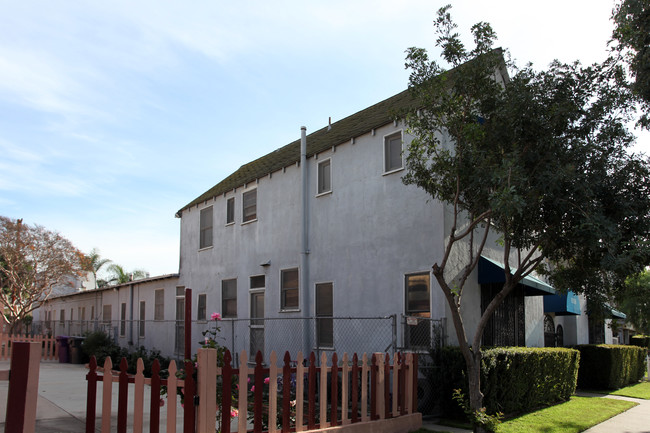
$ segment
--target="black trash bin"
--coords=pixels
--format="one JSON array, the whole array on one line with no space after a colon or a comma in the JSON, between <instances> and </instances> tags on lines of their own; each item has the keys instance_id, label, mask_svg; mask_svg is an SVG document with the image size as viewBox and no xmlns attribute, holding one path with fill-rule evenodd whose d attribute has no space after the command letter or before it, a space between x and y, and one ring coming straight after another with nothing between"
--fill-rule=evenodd
<instances>
[{"instance_id":1,"label":"black trash bin","mask_svg":"<svg viewBox=\"0 0 650 433\"><path fill-rule=\"evenodd\" d=\"M69 351L68 336L56 336L59 363L70 363Z\"/></svg>"},{"instance_id":2,"label":"black trash bin","mask_svg":"<svg viewBox=\"0 0 650 433\"><path fill-rule=\"evenodd\" d=\"M85 338L86 337L69 337L70 359L71 364L83 364L85 361L85 357L81 346Z\"/></svg>"}]
</instances>

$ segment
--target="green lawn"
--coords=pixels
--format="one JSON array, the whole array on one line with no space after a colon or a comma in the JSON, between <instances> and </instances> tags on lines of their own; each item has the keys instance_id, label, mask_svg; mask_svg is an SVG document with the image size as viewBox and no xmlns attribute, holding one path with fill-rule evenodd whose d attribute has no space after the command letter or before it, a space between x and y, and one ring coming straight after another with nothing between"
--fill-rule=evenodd
<instances>
[{"instance_id":1,"label":"green lawn","mask_svg":"<svg viewBox=\"0 0 650 433\"><path fill-rule=\"evenodd\" d=\"M650 382L642 382L637 384L620 389L610 393L610 394L635 398L650 400Z\"/></svg>"},{"instance_id":2,"label":"green lawn","mask_svg":"<svg viewBox=\"0 0 650 433\"><path fill-rule=\"evenodd\" d=\"M589 428L633 407L636 403L625 401L604 398L590 397L572 397L570 401L531 413L504 422L499 426L498 433L577 433Z\"/></svg>"},{"instance_id":3,"label":"green lawn","mask_svg":"<svg viewBox=\"0 0 650 433\"><path fill-rule=\"evenodd\" d=\"M505 421L498 427L498 433L579 433L637 405L633 402L597 397L581 397L573 396L570 401L546 408ZM420 429L415 433L429 433L428 429Z\"/></svg>"}]
</instances>

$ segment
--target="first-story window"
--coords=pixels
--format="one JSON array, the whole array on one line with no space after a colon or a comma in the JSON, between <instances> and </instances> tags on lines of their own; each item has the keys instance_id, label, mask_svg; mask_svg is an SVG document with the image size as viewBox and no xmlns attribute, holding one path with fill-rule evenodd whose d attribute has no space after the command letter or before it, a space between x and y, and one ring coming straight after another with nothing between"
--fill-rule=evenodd
<instances>
[{"instance_id":1,"label":"first-story window","mask_svg":"<svg viewBox=\"0 0 650 433\"><path fill-rule=\"evenodd\" d=\"M416 317L416 319L407 322L405 339L409 347L413 348L422 347L431 347L430 298L430 275L428 272L418 273L405 275L406 307L405 312L407 316Z\"/></svg>"},{"instance_id":2,"label":"first-story window","mask_svg":"<svg viewBox=\"0 0 650 433\"><path fill-rule=\"evenodd\" d=\"M214 207L210 206L206 208L201 210L200 215L200 242L199 249L210 247L213 245L213 208Z\"/></svg>"},{"instance_id":3,"label":"first-story window","mask_svg":"<svg viewBox=\"0 0 650 433\"><path fill-rule=\"evenodd\" d=\"M65 311L66 310L62 309L60 311L60 324L63 325L65 324Z\"/></svg>"},{"instance_id":4,"label":"first-story window","mask_svg":"<svg viewBox=\"0 0 650 433\"><path fill-rule=\"evenodd\" d=\"M247 222L252 221L257 219L257 188L243 193L242 200L243 204L242 211L242 222Z\"/></svg>"},{"instance_id":5,"label":"first-story window","mask_svg":"<svg viewBox=\"0 0 650 433\"><path fill-rule=\"evenodd\" d=\"M299 307L299 272L297 268L292 269L281 270L281 310L297 310Z\"/></svg>"},{"instance_id":6,"label":"first-story window","mask_svg":"<svg viewBox=\"0 0 650 433\"><path fill-rule=\"evenodd\" d=\"M121 303L120 320L120 337L124 337L126 333L126 303Z\"/></svg>"},{"instance_id":7,"label":"first-story window","mask_svg":"<svg viewBox=\"0 0 650 433\"><path fill-rule=\"evenodd\" d=\"M103 309L102 314L103 321L106 325L110 325L112 320L112 306L110 305L103 305Z\"/></svg>"},{"instance_id":8,"label":"first-story window","mask_svg":"<svg viewBox=\"0 0 650 433\"><path fill-rule=\"evenodd\" d=\"M402 135L401 130L395 133L384 137L384 172L386 173L398 170L403 168L402 149Z\"/></svg>"},{"instance_id":9,"label":"first-story window","mask_svg":"<svg viewBox=\"0 0 650 433\"><path fill-rule=\"evenodd\" d=\"M145 301L140 301L139 304L139 328L138 333L139 337L144 337L145 335L145 320L146 316L145 315L146 311L145 306Z\"/></svg>"},{"instance_id":10,"label":"first-story window","mask_svg":"<svg viewBox=\"0 0 650 433\"><path fill-rule=\"evenodd\" d=\"M315 286L316 302L315 309L316 314L317 342L318 347L327 348L334 348L333 339L333 283L320 283Z\"/></svg>"},{"instance_id":11,"label":"first-story window","mask_svg":"<svg viewBox=\"0 0 650 433\"><path fill-rule=\"evenodd\" d=\"M237 279L230 279L228 280L222 280L222 317L227 318L237 318Z\"/></svg>"},{"instance_id":12,"label":"first-story window","mask_svg":"<svg viewBox=\"0 0 650 433\"><path fill-rule=\"evenodd\" d=\"M197 298L197 320L200 321L204 321L206 320L207 300L207 295L205 294L199 294Z\"/></svg>"}]
</instances>

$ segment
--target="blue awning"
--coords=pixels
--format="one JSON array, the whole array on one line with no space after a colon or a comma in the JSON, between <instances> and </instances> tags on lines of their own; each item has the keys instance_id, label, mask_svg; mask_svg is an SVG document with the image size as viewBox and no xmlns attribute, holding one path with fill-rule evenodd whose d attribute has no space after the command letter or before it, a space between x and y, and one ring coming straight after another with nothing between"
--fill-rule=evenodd
<instances>
[{"instance_id":1,"label":"blue awning","mask_svg":"<svg viewBox=\"0 0 650 433\"><path fill-rule=\"evenodd\" d=\"M612 318L619 319L626 319L627 317L625 313L619 311L612 308L608 306L611 312Z\"/></svg>"},{"instance_id":2,"label":"blue awning","mask_svg":"<svg viewBox=\"0 0 650 433\"><path fill-rule=\"evenodd\" d=\"M478 280L479 284L498 283L505 283L505 272L504 265L481 255L478 265ZM555 289L551 286L535 277L529 275L523 278L519 283L525 286L525 296L539 296L552 294L556 293Z\"/></svg>"},{"instance_id":3,"label":"blue awning","mask_svg":"<svg viewBox=\"0 0 650 433\"><path fill-rule=\"evenodd\" d=\"M566 315L580 315L581 311L578 296L573 292L570 291L565 294L558 293L554 295L548 295L544 297L544 313L554 313L559 316Z\"/></svg>"}]
</instances>

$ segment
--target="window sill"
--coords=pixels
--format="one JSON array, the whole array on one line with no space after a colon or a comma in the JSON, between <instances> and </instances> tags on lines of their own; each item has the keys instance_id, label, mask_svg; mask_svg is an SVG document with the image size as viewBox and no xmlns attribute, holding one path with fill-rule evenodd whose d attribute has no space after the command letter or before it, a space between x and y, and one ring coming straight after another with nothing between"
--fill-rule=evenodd
<instances>
[{"instance_id":1,"label":"window sill","mask_svg":"<svg viewBox=\"0 0 650 433\"><path fill-rule=\"evenodd\" d=\"M234 226L235 224L234 220L233 222L229 222L225 224L226 227L230 226Z\"/></svg>"},{"instance_id":2,"label":"window sill","mask_svg":"<svg viewBox=\"0 0 650 433\"><path fill-rule=\"evenodd\" d=\"M254 219L249 221L243 222L241 224L242 226L245 225L257 222L259 220L256 218Z\"/></svg>"},{"instance_id":3,"label":"window sill","mask_svg":"<svg viewBox=\"0 0 650 433\"><path fill-rule=\"evenodd\" d=\"M390 175L404 170L404 167L401 167L399 168L384 172L383 175L384 176Z\"/></svg>"},{"instance_id":4,"label":"window sill","mask_svg":"<svg viewBox=\"0 0 650 433\"><path fill-rule=\"evenodd\" d=\"M330 195L332 194L332 190L330 189L329 191L326 191L316 194L315 198L316 197L320 197Z\"/></svg>"},{"instance_id":5,"label":"window sill","mask_svg":"<svg viewBox=\"0 0 650 433\"><path fill-rule=\"evenodd\" d=\"M198 251L200 252L210 250L214 248L212 245L210 246L204 247L199 249Z\"/></svg>"},{"instance_id":6,"label":"window sill","mask_svg":"<svg viewBox=\"0 0 650 433\"><path fill-rule=\"evenodd\" d=\"M298 308L296 309L283 309L279 310L279 313L294 313L302 311Z\"/></svg>"}]
</instances>

